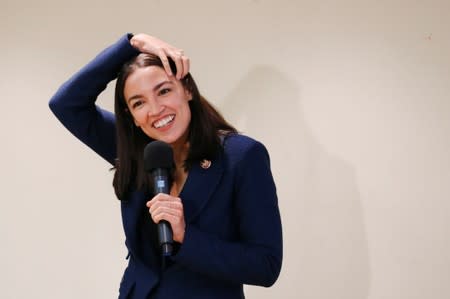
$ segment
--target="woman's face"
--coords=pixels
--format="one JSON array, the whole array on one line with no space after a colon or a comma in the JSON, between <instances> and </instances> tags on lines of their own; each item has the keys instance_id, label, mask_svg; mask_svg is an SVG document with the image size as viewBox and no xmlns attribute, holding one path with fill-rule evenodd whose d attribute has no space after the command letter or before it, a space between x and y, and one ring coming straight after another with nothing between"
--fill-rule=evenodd
<instances>
[{"instance_id":1,"label":"woman's face","mask_svg":"<svg viewBox=\"0 0 450 299\"><path fill-rule=\"evenodd\" d=\"M125 83L124 92L126 103L136 125L141 128L144 133L153 139L162 141L172 145L185 143L188 135L188 129L191 118L191 113L188 103L191 99L191 95L183 86L181 82L174 77L169 77L163 69L157 66L148 66L150 67L139 68L129 75Z\"/></svg>"}]
</instances>

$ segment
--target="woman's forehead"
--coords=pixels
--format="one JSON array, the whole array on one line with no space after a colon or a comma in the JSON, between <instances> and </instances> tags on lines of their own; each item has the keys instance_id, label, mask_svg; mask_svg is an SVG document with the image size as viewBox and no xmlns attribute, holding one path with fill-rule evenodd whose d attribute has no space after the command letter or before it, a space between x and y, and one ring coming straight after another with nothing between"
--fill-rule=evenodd
<instances>
[{"instance_id":1,"label":"woman's forehead","mask_svg":"<svg viewBox=\"0 0 450 299\"><path fill-rule=\"evenodd\" d=\"M147 84L150 84L156 80L160 79L161 80L169 80L171 79L167 74L164 69L158 66L148 66L146 67L138 68L133 71L128 77L126 81L126 83L140 83L141 80L145 82L148 81Z\"/></svg>"},{"instance_id":2,"label":"woman's forehead","mask_svg":"<svg viewBox=\"0 0 450 299\"><path fill-rule=\"evenodd\" d=\"M175 77L167 75L164 69L158 66L146 66L148 67L139 68L137 69L129 75L125 82L124 91L125 98L128 98L132 96L131 93L140 92L148 92L155 91L163 85L167 83L168 84L177 84Z\"/></svg>"}]
</instances>

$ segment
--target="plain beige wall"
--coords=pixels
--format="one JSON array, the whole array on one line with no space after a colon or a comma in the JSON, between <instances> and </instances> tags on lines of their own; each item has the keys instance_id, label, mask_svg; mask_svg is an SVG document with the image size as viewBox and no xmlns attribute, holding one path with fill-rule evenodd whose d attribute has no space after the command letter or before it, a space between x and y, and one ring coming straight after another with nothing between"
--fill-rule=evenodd
<instances>
[{"instance_id":1,"label":"plain beige wall","mask_svg":"<svg viewBox=\"0 0 450 299\"><path fill-rule=\"evenodd\" d=\"M2 97L1 144L0 275L1 298L115 298L125 264L125 247L119 205L112 192L110 167L67 132L50 113L46 104L59 85L103 48L128 31L154 34L184 49L192 61L192 71L202 91L242 132L262 140L270 150L284 228L284 261L281 276L272 288L247 287L247 298L367 299L445 299L450 297L450 7L448 0L412 1L274 1L255 0L211 1L46 1L1 1L0 8L1 54L0 88ZM100 98L101 104L112 109L112 84Z\"/></svg>"}]
</instances>

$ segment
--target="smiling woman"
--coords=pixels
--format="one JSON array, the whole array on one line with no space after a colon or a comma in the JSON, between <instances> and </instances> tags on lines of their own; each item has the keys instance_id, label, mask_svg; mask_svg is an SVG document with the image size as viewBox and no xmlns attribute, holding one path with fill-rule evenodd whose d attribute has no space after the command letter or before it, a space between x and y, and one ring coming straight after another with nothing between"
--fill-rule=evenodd
<instances>
[{"instance_id":1,"label":"smiling woman","mask_svg":"<svg viewBox=\"0 0 450 299\"><path fill-rule=\"evenodd\" d=\"M275 185L271 173L268 152L261 143L238 133L206 99L202 97L189 70L189 60L182 51L152 36L141 34L134 36L128 34L105 50L64 84L50 101L51 109L63 124L78 138L114 166L115 172L113 184L117 196L121 201L122 217L129 256L129 262L120 285L119 298L244 298L243 284L270 286L275 282L280 272L282 259L282 232ZM143 167L143 150L148 143L155 140L166 142L173 148L175 165L171 176L172 186L169 194L154 194L151 182ZM161 257L157 237L156 224L163 220L169 222L173 231L174 253L168 259ZM115 115L95 105L96 98L116 76Z\"/></svg>"},{"instance_id":2,"label":"smiling woman","mask_svg":"<svg viewBox=\"0 0 450 299\"><path fill-rule=\"evenodd\" d=\"M201 95L191 74L187 72L180 80L170 74L177 73L176 63L172 58L167 59L170 73L165 69L162 61L157 55L146 53L141 53L123 65L117 79L115 97L115 111L117 126L117 153L120 163L116 163L116 171L114 184L117 196L121 199L130 186L134 177L138 188L145 188L148 179L141 162L145 145L152 140L159 140L171 144L173 148L176 167L173 183L173 189L183 186L189 169L194 162L206 159L211 160L220 148L221 138L230 133L236 133L236 129L225 121L219 112ZM129 136L136 136L135 140Z\"/></svg>"}]
</instances>

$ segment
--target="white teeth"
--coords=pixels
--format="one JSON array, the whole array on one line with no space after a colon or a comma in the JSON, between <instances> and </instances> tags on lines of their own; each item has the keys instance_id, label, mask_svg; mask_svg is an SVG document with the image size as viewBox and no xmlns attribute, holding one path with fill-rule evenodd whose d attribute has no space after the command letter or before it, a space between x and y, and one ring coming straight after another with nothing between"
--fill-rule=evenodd
<instances>
[{"instance_id":1,"label":"white teeth","mask_svg":"<svg viewBox=\"0 0 450 299\"><path fill-rule=\"evenodd\" d=\"M153 126L156 128L160 128L167 125L168 123L172 122L175 116L176 115L170 115L166 117L155 122L154 122Z\"/></svg>"}]
</instances>

